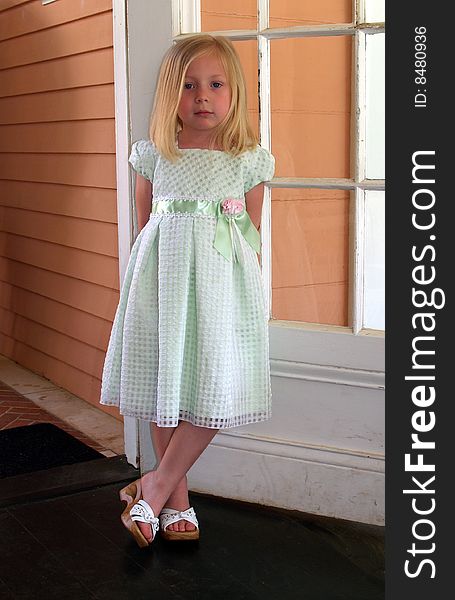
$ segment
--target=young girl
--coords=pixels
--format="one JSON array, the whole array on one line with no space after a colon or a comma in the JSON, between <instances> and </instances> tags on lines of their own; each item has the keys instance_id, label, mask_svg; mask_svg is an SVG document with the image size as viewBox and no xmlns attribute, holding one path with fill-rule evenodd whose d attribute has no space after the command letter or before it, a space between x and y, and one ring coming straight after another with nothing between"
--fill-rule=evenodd
<instances>
[{"instance_id":1,"label":"young girl","mask_svg":"<svg viewBox=\"0 0 455 600\"><path fill-rule=\"evenodd\" d=\"M119 492L127 504L121 518L140 546L148 546L160 528L165 539L196 539L200 528L193 508L189 504L186 474L219 430L267 420L271 417L271 387L269 366L268 321L258 255L260 251L260 224L264 181L273 178L274 156L257 144L257 137L248 123L245 82L238 56L227 37L200 34L180 40L168 50L161 66L150 127L150 139L134 142L129 160L136 172L136 201L139 232L131 252L110 337L102 377L101 404L119 406L120 413L148 421L159 465Z\"/></svg>"}]
</instances>

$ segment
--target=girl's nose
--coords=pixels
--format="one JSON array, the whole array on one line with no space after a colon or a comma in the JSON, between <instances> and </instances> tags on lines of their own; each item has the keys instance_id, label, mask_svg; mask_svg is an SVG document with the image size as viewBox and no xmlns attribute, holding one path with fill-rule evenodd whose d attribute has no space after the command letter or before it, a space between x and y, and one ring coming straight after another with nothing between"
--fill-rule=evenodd
<instances>
[{"instance_id":1,"label":"girl's nose","mask_svg":"<svg viewBox=\"0 0 455 600\"><path fill-rule=\"evenodd\" d=\"M207 100L208 100L208 95L206 91L206 90L199 88L196 94L196 101L201 102Z\"/></svg>"}]
</instances>

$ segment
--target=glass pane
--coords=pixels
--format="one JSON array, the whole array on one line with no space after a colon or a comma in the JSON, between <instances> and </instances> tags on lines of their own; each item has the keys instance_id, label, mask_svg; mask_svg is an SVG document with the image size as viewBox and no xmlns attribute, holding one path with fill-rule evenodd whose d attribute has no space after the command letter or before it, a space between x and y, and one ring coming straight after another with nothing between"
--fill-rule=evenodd
<instances>
[{"instance_id":1,"label":"glass pane","mask_svg":"<svg viewBox=\"0 0 455 600\"><path fill-rule=\"evenodd\" d=\"M385 179L385 57L384 34L366 34L366 179Z\"/></svg>"},{"instance_id":2,"label":"glass pane","mask_svg":"<svg viewBox=\"0 0 455 600\"><path fill-rule=\"evenodd\" d=\"M229 30L253 29L257 29L257 5L256 0L201 0L201 32Z\"/></svg>"},{"instance_id":3,"label":"glass pane","mask_svg":"<svg viewBox=\"0 0 455 600\"><path fill-rule=\"evenodd\" d=\"M257 135L259 134L259 117L258 94L258 51L257 40L249 40L247 41L233 41L233 44L240 58L241 64L245 75L247 88L248 112L250 122Z\"/></svg>"},{"instance_id":4,"label":"glass pane","mask_svg":"<svg viewBox=\"0 0 455 600\"><path fill-rule=\"evenodd\" d=\"M381 23L385 21L385 0L365 0L365 18L366 22L370 23L374 23L378 22Z\"/></svg>"},{"instance_id":5,"label":"glass pane","mask_svg":"<svg viewBox=\"0 0 455 600\"><path fill-rule=\"evenodd\" d=\"M364 321L363 326L366 328L383 330L385 325L384 305L385 283L385 193L381 191L365 191L365 251L364 274Z\"/></svg>"},{"instance_id":6,"label":"glass pane","mask_svg":"<svg viewBox=\"0 0 455 600\"><path fill-rule=\"evenodd\" d=\"M276 158L276 177L315 177L348 178L350 173L351 63L352 36L337 36L271 40L271 99L272 121L272 151Z\"/></svg>"},{"instance_id":7,"label":"glass pane","mask_svg":"<svg viewBox=\"0 0 455 600\"><path fill-rule=\"evenodd\" d=\"M329 23L350 23L352 20L352 0L270 0L270 27L275 27L280 28L294 26L315 25L313 24L321 25Z\"/></svg>"},{"instance_id":8,"label":"glass pane","mask_svg":"<svg viewBox=\"0 0 455 600\"><path fill-rule=\"evenodd\" d=\"M348 326L349 208L349 192L344 190L296 189L272 188L272 318L275 319Z\"/></svg>"}]
</instances>

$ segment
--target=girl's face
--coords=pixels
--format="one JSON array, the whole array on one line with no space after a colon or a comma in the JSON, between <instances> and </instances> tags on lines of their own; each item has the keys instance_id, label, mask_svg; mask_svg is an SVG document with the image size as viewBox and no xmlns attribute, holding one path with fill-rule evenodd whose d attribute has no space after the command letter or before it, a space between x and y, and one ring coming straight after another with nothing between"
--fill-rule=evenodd
<instances>
[{"instance_id":1,"label":"girl's face","mask_svg":"<svg viewBox=\"0 0 455 600\"><path fill-rule=\"evenodd\" d=\"M231 98L230 88L224 68L218 57L214 54L199 57L193 60L189 66L184 81L184 87L178 109L178 115L182 121L185 134L197 134L198 137L205 132L209 133L214 128L222 121L228 112Z\"/></svg>"}]
</instances>

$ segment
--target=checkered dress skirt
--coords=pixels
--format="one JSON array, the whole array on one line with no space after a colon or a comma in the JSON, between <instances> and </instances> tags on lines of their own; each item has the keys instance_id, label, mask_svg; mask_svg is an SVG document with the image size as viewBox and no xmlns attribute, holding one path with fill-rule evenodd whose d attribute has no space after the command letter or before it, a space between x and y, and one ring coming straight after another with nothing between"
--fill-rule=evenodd
<instances>
[{"instance_id":1,"label":"checkered dress skirt","mask_svg":"<svg viewBox=\"0 0 455 600\"><path fill-rule=\"evenodd\" d=\"M137 237L131 251L110 336L103 369L100 404L118 406L121 414L154 422L163 427L176 427L180 419L211 428L228 428L266 420L271 417L271 391L268 328L263 282L256 252L237 229L232 229L238 261L229 261L213 247L216 224L215 216L191 212L152 214ZM221 151L198 149L181 150L182 156L174 165L158 154L152 142L140 139L133 144L130 161L135 170L153 182L153 202L172 199L185 201L206 200L216 202L226 198L244 199L244 193L260 182L272 178L274 168L274 157L260 146L237 157Z\"/></svg>"}]
</instances>

